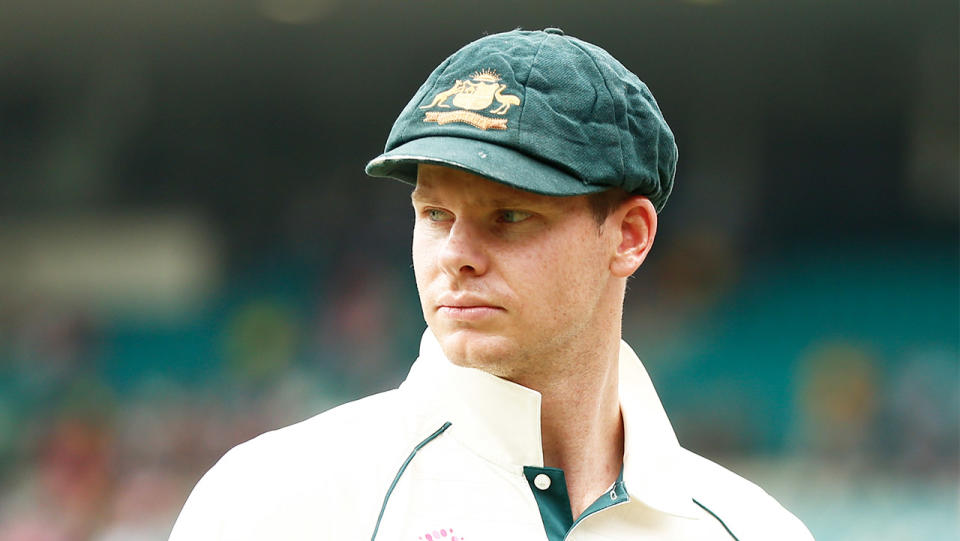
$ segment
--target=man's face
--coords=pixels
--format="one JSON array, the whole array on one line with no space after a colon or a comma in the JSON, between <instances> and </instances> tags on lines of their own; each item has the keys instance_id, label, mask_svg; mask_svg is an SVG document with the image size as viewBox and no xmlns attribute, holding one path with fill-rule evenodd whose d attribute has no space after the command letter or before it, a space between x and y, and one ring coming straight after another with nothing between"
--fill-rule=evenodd
<instances>
[{"instance_id":1,"label":"man's face","mask_svg":"<svg viewBox=\"0 0 960 541\"><path fill-rule=\"evenodd\" d=\"M549 367L551 355L584 345L598 330L598 322L609 321L609 300L612 277L609 269L612 251L616 243L607 227L599 228L585 197L549 197L519 190L462 171L438 166L420 165L416 190L412 196L415 215L412 256L424 316L447 356L458 365L477 367L504 378Z\"/></svg>"}]
</instances>

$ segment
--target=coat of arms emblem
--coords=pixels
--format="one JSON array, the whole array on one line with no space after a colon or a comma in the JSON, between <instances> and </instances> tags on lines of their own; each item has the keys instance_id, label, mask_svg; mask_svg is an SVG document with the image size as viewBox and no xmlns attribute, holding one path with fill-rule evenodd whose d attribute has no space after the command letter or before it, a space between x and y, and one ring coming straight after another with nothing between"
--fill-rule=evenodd
<instances>
[{"instance_id":1,"label":"coat of arms emblem","mask_svg":"<svg viewBox=\"0 0 960 541\"><path fill-rule=\"evenodd\" d=\"M449 88L436 94L429 104L419 107L423 109L444 108L456 107L458 110L442 112L438 111L427 111L423 120L427 122L436 122L440 125L455 122L462 122L481 129L507 129L507 119L487 116L474 112L488 109L496 102L498 106L486 112L496 115L505 115L510 108L521 103L520 97L504 93L508 85L501 83L501 76L495 70L485 69L473 73L469 79L458 80Z\"/></svg>"}]
</instances>

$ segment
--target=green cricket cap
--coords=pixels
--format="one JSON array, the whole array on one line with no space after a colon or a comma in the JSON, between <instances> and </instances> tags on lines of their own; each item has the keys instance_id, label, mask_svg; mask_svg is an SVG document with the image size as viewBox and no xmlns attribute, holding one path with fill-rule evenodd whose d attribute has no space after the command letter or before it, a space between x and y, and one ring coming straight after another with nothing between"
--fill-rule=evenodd
<instances>
[{"instance_id":1,"label":"green cricket cap","mask_svg":"<svg viewBox=\"0 0 960 541\"><path fill-rule=\"evenodd\" d=\"M649 89L641 80L603 49L550 27L542 31L513 31L486 36L465 46L444 61L432 73L399 115L389 134L384 153L367 163L366 173L375 177L390 177L415 185L418 163L436 164L461 169L523 190L553 196L567 196L589 194L617 187L649 198L659 213L672 190L677 158L675 139Z\"/></svg>"}]
</instances>

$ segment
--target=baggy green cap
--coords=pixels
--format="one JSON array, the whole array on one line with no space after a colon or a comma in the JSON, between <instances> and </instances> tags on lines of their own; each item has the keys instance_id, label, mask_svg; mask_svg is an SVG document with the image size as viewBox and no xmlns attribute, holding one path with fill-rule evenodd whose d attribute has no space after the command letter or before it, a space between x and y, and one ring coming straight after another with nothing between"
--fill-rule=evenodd
<instances>
[{"instance_id":1,"label":"baggy green cap","mask_svg":"<svg viewBox=\"0 0 960 541\"><path fill-rule=\"evenodd\" d=\"M585 195L614 187L648 197L660 212L672 189L677 157L674 137L648 87L602 48L566 35L558 29L549 28L543 31L513 31L487 36L464 46L435 69L410 101L392 127L384 153L366 164L366 174L415 183L418 163L432 163L461 169L520 189L553 196Z\"/></svg>"}]
</instances>

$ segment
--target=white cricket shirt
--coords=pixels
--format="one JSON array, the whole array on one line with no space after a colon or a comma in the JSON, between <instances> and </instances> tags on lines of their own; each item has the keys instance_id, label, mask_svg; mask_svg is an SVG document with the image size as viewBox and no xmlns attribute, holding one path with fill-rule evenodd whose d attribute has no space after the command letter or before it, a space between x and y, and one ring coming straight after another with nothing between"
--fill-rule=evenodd
<instances>
[{"instance_id":1,"label":"white cricket shirt","mask_svg":"<svg viewBox=\"0 0 960 541\"><path fill-rule=\"evenodd\" d=\"M539 393L478 370L454 366L445 357L429 329L422 339L420 355L403 384L397 389L349 403L294 425L262 435L231 450L200 480L184 506L170 540L239 540L522 541L712 540L767 541L812 540L804 525L757 486L680 446L645 369L627 344L621 342L619 388L625 435L624 465L619 480L578 518L571 516L562 470L544 468L541 443Z\"/></svg>"}]
</instances>

